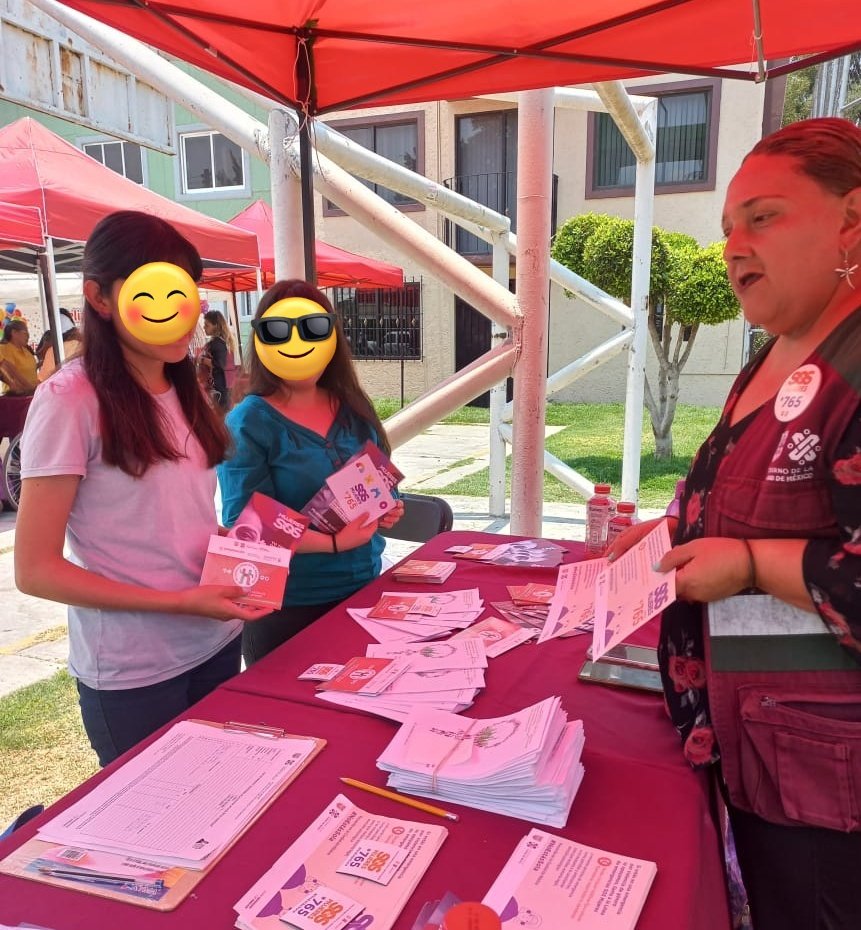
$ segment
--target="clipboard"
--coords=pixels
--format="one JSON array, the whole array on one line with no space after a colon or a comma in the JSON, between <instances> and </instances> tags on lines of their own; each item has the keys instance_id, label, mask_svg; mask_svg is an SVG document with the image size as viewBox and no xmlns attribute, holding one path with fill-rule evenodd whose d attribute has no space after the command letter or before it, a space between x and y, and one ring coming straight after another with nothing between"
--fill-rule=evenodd
<instances>
[{"instance_id":1,"label":"clipboard","mask_svg":"<svg viewBox=\"0 0 861 930\"><path fill-rule=\"evenodd\" d=\"M199 870L175 866L165 869L158 880L139 879L116 883L112 880L88 878L85 869L75 869L72 862L67 866L58 863L55 858L45 858L49 851L69 848L64 844L31 838L0 861L0 873L164 912L174 910L211 871L232 848L235 843L272 805L327 744L324 739L288 733L281 728L230 721L223 723L189 718L189 722L232 732L238 732L274 739L295 739L315 743L314 748L298 767L294 769L256 814L204 868ZM80 873L72 879L39 871L40 867Z\"/></svg>"}]
</instances>

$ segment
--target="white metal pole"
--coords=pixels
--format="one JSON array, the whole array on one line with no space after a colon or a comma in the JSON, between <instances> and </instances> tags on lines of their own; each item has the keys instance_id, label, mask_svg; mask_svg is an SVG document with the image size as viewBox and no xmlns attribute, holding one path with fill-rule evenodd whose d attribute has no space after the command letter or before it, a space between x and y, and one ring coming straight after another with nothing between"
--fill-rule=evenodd
<instances>
[{"instance_id":1,"label":"white metal pole","mask_svg":"<svg viewBox=\"0 0 861 930\"><path fill-rule=\"evenodd\" d=\"M638 157L635 182L633 263L631 304L635 319L633 336L628 357L623 446L622 479L622 499L636 503L638 497L642 435L644 383L647 351L650 274L654 195L655 167L654 147L650 158ZM651 140L655 140L657 123L657 100L640 114L644 130Z\"/></svg>"},{"instance_id":2,"label":"white metal pole","mask_svg":"<svg viewBox=\"0 0 861 930\"><path fill-rule=\"evenodd\" d=\"M516 299L465 258L455 253L429 232L371 191L366 186L319 153L313 164L318 190L398 251L411 258L478 310L504 327L512 324L518 315Z\"/></svg>"},{"instance_id":3,"label":"white metal pole","mask_svg":"<svg viewBox=\"0 0 861 930\"><path fill-rule=\"evenodd\" d=\"M456 372L385 421L386 433L394 449L423 431L509 375L515 360L516 351L512 341L506 340L472 362L467 367Z\"/></svg>"},{"instance_id":4,"label":"white metal pole","mask_svg":"<svg viewBox=\"0 0 861 930\"><path fill-rule=\"evenodd\" d=\"M506 379L493 387L490 392L489 411L490 416L489 439L489 495L488 508L490 516L503 517L506 512L506 443L500 430L503 420L506 403ZM494 280L508 289L510 269L508 252L501 237L494 237L492 252L492 271ZM491 321L491 347L508 337L508 330Z\"/></svg>"},{"instance_id":5,"label":"white metal pole","mask_svg":"<svg viewBox=\"0 0 861 930\"><path fill-rule=\"evenodd\" d=\"M49 235L45 237L44 270L44 286L50 309L51 323L54 335L53 345L56 365L59 366L65 359L65 355L62 334L61 315L59 311L59 304L55 265L55 258L52 239Z\"/></svg>"},{"instance_id":6,"label":"white metal pole","mask_svg":"<svg viewBox=\"0 0 861 930\"><path fill-rule=\"evenodd\" d=\"M549 263L553 144L553 88L523 92L520 97L518 124L517 217L518 241L516 261L517 299L523 315L519 329L520 355L514 371L514 403L512 469L511 533L526 535L540 535L542 523L543 465L549 314Z\"/></svg>"},{"instance_id":7,"label":"white metal pole","mask_svg":"<svg viewBox=\"0 0 861 930\"><path fill-rule=\"evenodd\" d=\"M305 277L305 265L301 195L301 179L297 176L289 151L295 135L296 123L283 110L275 109L269 112L270 179L272 204L275 273L276 280Z\"/></svg>"}]
</instances>

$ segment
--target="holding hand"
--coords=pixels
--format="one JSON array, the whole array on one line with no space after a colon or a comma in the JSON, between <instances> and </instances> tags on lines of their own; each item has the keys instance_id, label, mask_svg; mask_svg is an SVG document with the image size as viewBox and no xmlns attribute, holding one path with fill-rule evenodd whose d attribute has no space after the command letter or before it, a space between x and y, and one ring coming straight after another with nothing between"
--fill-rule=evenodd
<instances>
[{"instance_id":1,"label":"holding hand","mask_svg":"<svg viewBox=\"0 0 861 930\"><path fill-rule=\"evenodd\" d=\"M385 513L378 521L379 528L384 529L390 529L403 517L405 510L405 506L402 499L397 499L393 508Z\"/></svg>"},{"instance_id":2,"label":"holding hand","mask_svg":"<svg viewBox=\"0 0 861 930\"><path fill-rule=\"evenodd\" d=\"M367 516L362 515L349 523L334 535L335 551L344 551L364 545L370 541L377 529L380 521L373 520L366 524Z\"/></svg>"},{"instance_id":3,"label":"holding hand","mask_svg":"<svg viewBox=\"0 0 861 930\"><path fill-rule=\"evenodd\" d=\"M707 603L734 595L755 583L755 572L750 546L744 540L719 537L697 539L686 544L675 547L665 554L656 566L656 570L664 572L676 568L676 591L679 599Z\"/></svg>"},{"instance_id":4,"label":"holding hand","mask_svg":"<svg viewBox=\"0 0 861 930\"><path fill-rule=\"evenodd\" d=\"M272 608L265 607L239 606L234 600L244 595L243 587L236 586L202 585L179 592L176 612L186 614L197 614L221 621L240 619L247 622L256 620L272 612Z\"/></svg>"}]
</instances>

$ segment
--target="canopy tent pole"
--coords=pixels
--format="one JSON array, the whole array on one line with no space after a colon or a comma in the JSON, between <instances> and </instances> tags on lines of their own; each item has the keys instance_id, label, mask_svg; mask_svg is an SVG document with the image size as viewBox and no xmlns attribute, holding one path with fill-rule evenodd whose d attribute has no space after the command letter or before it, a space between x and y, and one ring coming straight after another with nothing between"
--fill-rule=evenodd
<instances>
[{"instance_id":1,"label":"canopy tent pole","mask_svg":"<svg viewBox=\"0 0 861 930\"><path fill-rule=\"evenodd\" d=\"M242 352L241 334L240 325L239 312L235 282L235 276L232 276L232 286L231 290L232 302L232 317L236 341L236 349L234 353L234 362L239 361L241 364Z\"/></svg>"},{"instance_id":2,"label":"canopy tent pole","mask_svg":"<svg viewBox=\"0 0 861 930\"><path fill-rule=\"evenodd\" d=\"M297 96L304 108L296 111L299 127L299 172L301 187L302 228L304 245L304 277L309 283L316 285L315 225L311 130L312 124L312 114L316 102L313 89L312 39L306 35L299 34L296 63Z\"/></svg>"},{"instance_id":3,"label":"canopy tent pole","mask_svg":"<svg viewBox=\"0 0 861 930\"><path fill-rule=\"evenodd\" d=\"M514 400L511 513L510 530L512 534L540 536L542 524L546 392L550 285L548 255L551 227L553 134L553 89L523 92L520 97L518 127L516 296L522 316L514 337L519 346L519 356L514 369Z\"/></svg>"},{"instance_id":4,"label":"canopy tent pole","mask_svg":"<svg viewBox=\"0 0 861 930\"><path fill-rule=\"evenodd\" d=\"M503 423L506 404L507 378L492 387L490 391L489 410L490 417L489 438L489 515L497 517L504 517L506 510L506 443L500 430ZM504 287L509 288L509 255L501 236L495 236L492 248L492 274L495 281ZM508 330L492 320L491 325L491 348L508 338Z\"/></svg>"},{"instance_id":5,"label":"canopy tent pole","mask_svg":"<svg viewBox=\"0 0 861 930\"><path fill-rule=\"evenodd\" d=\"M296 174L289 150L295 131L295 122L283 109L273 109L269 115L270 182L271 186L275 273L276 280L306 277L306 254L307 242L304 234L303 201L304 196L300 179ZM313 228L311 249L313 253Z\"/></svg>"},{"instance_id":6,"label":"canopy tent pole","mask_svg":"<svg viewBox=\"0 0 861 930\"><path fill-rule=\"evenodd\" d=\"M45 252L39 256L40 275L42 279L42 285L47 304L49 321L52 332L52 345L54 353L55 363L58 367L65 359L64 346L62 336L61 315L59 311L59 303L56 279L55 258L52 237L45 236Z\"/></svg>"},{"instance_id":7,"label":"canopy tent pole","mask_svg":"<svg viewBox=\"0 0 861 930\"><path fill-rule=\"evenodd\" d=\"M632 274L631 305L635 318L633 337L628 356L624 420L621 499L636 503L638 499L642 437L644 387L647 347L655 171L656 163L653 146L651 152L638 152L635 180L633 264ZM656 100L640 114L640 121L650 139L656 139L658 112L658 101Z\"/></svg>"}]
</instances>

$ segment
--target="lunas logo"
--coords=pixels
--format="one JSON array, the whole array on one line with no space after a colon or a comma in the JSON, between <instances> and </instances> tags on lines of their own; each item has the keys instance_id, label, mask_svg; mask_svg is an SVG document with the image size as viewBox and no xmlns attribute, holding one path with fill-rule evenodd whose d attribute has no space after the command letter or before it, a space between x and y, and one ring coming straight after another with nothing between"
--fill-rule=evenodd
<instances>
[{"instance_id":1,"label":"lunas logo","mask_svg":"<svg viewBox=\"0 0 861 930\"><path fill-rule=\"evenodd\" d=\"M787 445L789 458L793 461L810 463L814 461L821 450L820 439L818 435L811 433L809 429L806 429L802 432L797 432L793 434L790 441Z\"/></svg>"},{"instance_id":2,"label":"lunas logo","mask_svg":"<svg viewBox=\"0 0 861 930\"><path fill-rule=\"evenodd\" d=\"M260 577L260 573L258 567L252 562L240 562L233 570L233 579L236 585L246 588L251 588L257 583Z\"/></svg>"}]
</instances>

